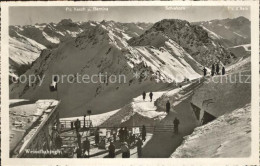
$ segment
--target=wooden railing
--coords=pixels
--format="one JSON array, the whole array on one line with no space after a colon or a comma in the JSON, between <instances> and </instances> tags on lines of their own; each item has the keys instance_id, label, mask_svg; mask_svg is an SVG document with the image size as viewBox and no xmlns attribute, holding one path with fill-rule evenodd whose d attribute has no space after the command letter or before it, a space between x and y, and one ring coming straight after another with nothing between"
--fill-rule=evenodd
<instances>
[{"instance_id":1,"label":"wooden railing","mask_svg":"<svg viewBox=\"0 0 260 166\"><path fill-rule=\"evenodd\" d=\"M85 123L85 127L87 128L83 128L84 126L84 121L82 120L80 120L80 126L81 126L79 130L82 131L84 131L84 129L88 129L95 130L98 128L101 129L114 130L115 128L120 129L122 127L127 127L128 130L132 130L132 128L139 128L141 132L142 128L142 126L121 126L117 127L105 126L92 126L92 122L90 120L86 120ZM148 133L159 132L173 132L174 125L159 125L157 126L145 126ZM73 130L75 130L74 121L66 120L62 120L60 121L61 125L61 132L65 132ZM73 128L70 126L72 125L71 122L73 123Z\"/></svg>"}]
</instances>

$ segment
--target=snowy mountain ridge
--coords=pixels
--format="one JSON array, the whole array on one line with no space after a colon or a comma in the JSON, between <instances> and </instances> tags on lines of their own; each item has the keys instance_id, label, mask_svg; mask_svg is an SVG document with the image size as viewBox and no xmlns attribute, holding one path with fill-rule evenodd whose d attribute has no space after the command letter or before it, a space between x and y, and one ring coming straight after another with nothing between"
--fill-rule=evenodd
<instances>
[{"instance_id":1,"label":"snowy mountain ridge","mask_svg":"<svg viewBox=\"0 0 260 166\"><path fill-rule=\"evenodd\" d=\"M220 20L216 19L216 20L197 22L191 24L199 25L201 26L208 31L211 37L212 38L221 43L223 46L228 47L234 47L234 46L246 44L250 44L251 40L251 24L250 20L246 18L241 16L233 19L228 19L230 18Z\"/></svg>"},{"instance_id":2,"label":"snowy mountain ridge","mask_svg":"<svg viewBox=\"0 0 260 166\"><path fill-rule=\"evenodd\" d=\"M164 19L154 24L153 27L148 30L143 34L139 37L135 37L129 40L130 45L139 46L151 45L155 47L159 47L164 46L165 42L171 39L176 42L180 46L188 53L198 62L203 65L209 67L213 62L220 61L224 64L228 64L232 62L236 58L235 55L230 52L217 42L210 38L207 31L202 28L201 26L190 24L188 21L175 19Z\"/></svg>"},{"instance_id":3,"label":"snowy mountain ridge","mask_svg":"<svg viewBox=\"0 0 260 166\"><path fill-rule=\"evenodd\" d=\"M88 27L75 37L68 38L66 41L60 43L57 48L50 50L44 50L38 59L33 63L31 68L24 74L28 75L31 74L45 77L43 84L39 87L39 80L30 87L28 82L25 84L12 84L10 88L10 97L15 98L44 99L57 98L56 94L47 91L53 75L68 75L85 74L92 75L100 73L107 74L107 76L124 74L126 78L126 83L106 84L99 83L85 84L70 83L66 82L59 85L59 93L58 97L63 101L61 105L62 112L61 117L77 116L82 115L84 110L90 107L97 113L102 113L120 108L131 101L131 99L141 94L143 90L152 91L158 90L171 84L177 82L181 82L187 79L191 80L201 77L203 65L209 66L213 62L219 60L225 64L233 61L234 56L223 47L209 38L207 31L203 30L200 26L192 25L185 20L163 20L156 23L148 30L139 27L149 27L148 25L140 23L135 25L128 23L117 23L113 21L92 22L82 23L79 25ZM134 73L141 73L139 78L134 78ZM97 103L101 101L105 102L101 105ZM142 32L145 32L139 36L137 35ZM74 25L71 30L75 30Z\"/></svg>"},{"instance_id":4,"label":"snowy mountain ridge","mask_svg":"<svg viewBox=\"0 0 260 166\"><path fill-rule=\"evenodd\" d=\"M30 66L40 55L41 51L44 49L50 49L57 48L60 43L75 37L84 31L92 28L99 24L103 24L112 28L122 31L122 35L127 39L129 39L134 36L137 36L142 33L152 25L148 23L118 23L111 21L106 21L98 22L94 21L82 22L74 22L70 19L65 19L57 23L47 23L31 25L19 26L10 26L9 29L10 41L9 39L10 47L10 77L16 78L20 75L24 73Z\"/></svg>"}]
</instances>

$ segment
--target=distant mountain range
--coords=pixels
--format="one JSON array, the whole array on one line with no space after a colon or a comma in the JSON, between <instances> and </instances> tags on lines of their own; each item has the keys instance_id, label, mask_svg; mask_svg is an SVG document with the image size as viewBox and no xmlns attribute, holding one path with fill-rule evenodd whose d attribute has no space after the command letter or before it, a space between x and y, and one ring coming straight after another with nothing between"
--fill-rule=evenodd
<instances>
[{"instance_id":1,"label":"distant mountain range","mask_svg":"<svg viewBox=\"0 0 260 166\"><path fill-rule=\"evenodd\" d=\"M52 75L86 74L91 75L101 73L105 73L109 76L113 74L117 75L122 74L126 76L126 84L120 83L111 84L89 83L88 84L66 83L60 84L58 96L62 101L60 109L62 109L61 116L66 117L83 115L85 110L90 107L97 113L102 113L120 108L126 103L131 101L133 97L140 95L144 91L157 90L161 88L166 87L173 82L181 82L186 79L195 79L201 77L203 66L210 67L213 62L218 62L227 65L235 62L244 55L237 56L229 50L229 46L218 38L214 38L214 33L224 38L224 34L218 34L205 28L207 23L190 23L184 20L172 19L165 19L154 24L140 23L120 23L112 21L106 21L96 22L92 21L75 23L70 20L63 20L57 24L52 23L48 24L39 24L28 26L10 26L10 59L11 77L16 77L23 72L27 75L32 74L41 76L45 75L45 79L41 87L37 81L30 87L28 83L10 84L10 98L44 99L57 98L56 93L49 92L49 87ZM141 73L141 78L132 77L135 72ZM234 27L239 28L239 23L233 23ZM242 25L239 35L245 31ZM143 77L143 73L148 73L148 77ZM240 18L232 20L240 22ZM235 41L230 39L230 43Z\"/></svg>"},{"instance_id":2,"label":"distant mountain range","mask_svg":"<svg viewBox=\"0 0 260 166\"><path fill-rule=\"evenodd\" d=\"M246 18L241 16L241 17L236 18L232 19L214 20L194 23L194 24L202 26L208 33L211 38L216 40L220 42L223 46L228 47L232 47L240 45L249 44L251 43L251 21Z\"/></svg>"},{"instance_id":3,"label":"distant mountain range","mask_svg":"<svg viewBox=\"0 0 260 166\"><path fill-rule=\"evenodd\" d=\"M9 39L10 47L10 77L16 77L25 72L38 57L43 49L51 49L58 48L59 44L74 37L93 26L95 26L98 24L104 24L104 26L109 23L104 21L99 23L94 21L84 22L74 22L70 19L65 19L57 23L47 23L31 25L21 26L10 26L9 29L10 41ZM152 26L152 24L140 23L117 23L114 28L119 28L126 33L122 33L126 39L142 34L147 29Z\"/></svg>"}]
</instances>

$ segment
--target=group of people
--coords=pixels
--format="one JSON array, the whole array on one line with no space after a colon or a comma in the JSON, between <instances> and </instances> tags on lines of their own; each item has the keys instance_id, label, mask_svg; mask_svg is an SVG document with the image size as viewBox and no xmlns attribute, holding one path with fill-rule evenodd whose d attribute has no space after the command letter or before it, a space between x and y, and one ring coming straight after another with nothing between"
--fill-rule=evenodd
<instances>
[{"instance_id":1,"label":"group of people","mask_svg":"<svg viewBox=\"0 0 260 166\"><path fill-rule=\"evenodd\" d=\"M173 122L174 126L174 133L177 134L178 134L179 130L178 131L178 127L180 123L179 119L176 117L175 118ZM166 103L166 113L169 114L170 112L171 105L169 99Z\"/></svg>"},{"instance_id":2,"label":"group of people","mask_svg":"<svg viewBox=\"0 0 260 166\"><path fill-rule=\"evenodd\" d=\"M143 124L141 132L141 136L136 137L136 135L135 134L128 131L127 128L128 127L122 128L120 128L118 135L119 136L119 140L121 144L122 158L129 158L130 156L130 147L134 145L137 146L137 151L138 157L142 157L142 146L144 141L146 141L146 128ZM114 153L109 150L109 157L113 157L113 155ZM116 141L115 139L114 141Z\"/></svg>"},{"instance_id":3,"label":"group of people","mask_svg":"<svg viewBox=\"0 0 260 166\"><path fill-rule=\"evenodd\" d=\"M122 158L130 158L130 149L133 145L137 147L137 154L139 158L142 157L142 150L143 142L146 141L146 128L143 124L142 129L140 135L138 133L138 135L130 131L129 131L127 127L122 127L118 130L117 128L112 129L111 132L111 136L108 140L110 143L108 147L108 157L113 159L116 155L115 151L116 149L116 145L120 144L120 148L122 153ZM82 158L82 154L86 156L83 157L89 157L90 149L90 142L88 138L86 138L81 146L81 138L79 134L77 135L78 139L78 148L76 152L78 158ZM102 141L102 139L100 142L100 133L99 128L97 128L94 133L94 135L95 145L99 147L99 146ZM174 133L177 134L179 133L179 127L180 121L176 116L173 121L174 129ZM166 103L166 113L168 114L170 113L171 105L169 99ZM80 122L76 121L74 125L77 132L78 133L80 126ZM149 93L150 99L152 102L153 93L151 92ZM143 92L143 100L145 100L146 96L146 92Z\"/></svg>"},{"instance_id":4,"label":"group of people","mask_svg":"<svg viewBox=\"0 0 260 166\"><path fill-rule=\"evenodd\" d=\"M146 139L146 128L143 124L142 128L141 135L137 137L136 136L136 135L128 131L127 127L123 127L119 129L118 134L117 134L117 130L116 128L112 134L112 137L109 139L110 143L108 147L108 157L110 158L114 158L116 154L115 155L116 146L116 142L120 143L120 147L122 154L122 158L130 158L130 150L131 146L135 146L137 147L137 151L138 157L142 157L142 147L143 143ZM87 136L86 138L81 145L81 137L78 133L77 135L78 143L77 147L75 151L78 159L79 158L85 157L83 158L89 157L90 151L90 141ZM95 141L96 146L99 146L100 142L99 128L97 128L94 135ZM118 135L119 139L117 139L117 135Z\"/></svg>"},{"instance_id":5,"label":"group of people","mask_svg":"<svg viewBox=\"0 0 260 166\"><path fill-rule=\"evenodd\" d=\"M146 97L146 92L144 90L142 95L143 97L143 101L145 101ZM153 93L151 92L149 93L150 101L151 103L153 98Z\"/></svg>"},{"instance_id":6,"label":"group of people","mask_svg":"<svg viewBox=\"0 0 260 166\"><path fill-rule=\"evenodd\" d=\"M225 72L225 68L223 65L220 73L220 67L219 63L214 64L213 62L211 69L211 76L223 74L221 75L225 75L226 71ZM207 76L207 70L204 66L203 70L204 76Z\"/></svg>"}]
</instances>

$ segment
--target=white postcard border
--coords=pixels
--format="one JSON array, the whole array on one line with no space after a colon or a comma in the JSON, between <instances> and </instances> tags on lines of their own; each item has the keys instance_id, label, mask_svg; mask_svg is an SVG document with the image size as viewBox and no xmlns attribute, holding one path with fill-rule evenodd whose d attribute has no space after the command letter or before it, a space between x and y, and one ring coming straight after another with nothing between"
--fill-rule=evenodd
<instances>
[{"instance_id":1,"label":"white postcard border","mask_svg":"<svg viewBox=\"0 0 260 166\"><path fill-rule=\"evenodd\" d=\"M259 163L259 27L258 29L259 21L259 2L255 1L176 1L154 1L150 2L146 1L115 1L109 2L95 1L77 2L69 1L71 2L63 1L59 2L55 1L48 1L46 2L1 2L1 25L1 82L1 126L2 131L1 146L2 152L1 157L3 165L54 165L58 164L69 165L95 165L99 166L104 165L136 165L149 166L154 165L158 166L173 165L179 165L183 166L190 165L198 166L209 165L217 165L221 166L226 165L254 165ZM87 159L83 158L79 159L66 159L62 158L50 159L45 158L41 159L9 158L9 117L9 92L8 78L9 72L9 67L8 58L9 52L8 45L9 37L8 33L9 19L9 12L8 7L13 6L28 6L33 6L250 6L251 10L251 47L252 81L252 87L251 91L252 101L252 133L251 156L248 158L180 158L154 159L156 158L148 159L137 159L133 158L129 159Z\"/></svg>"}]
</instances>

